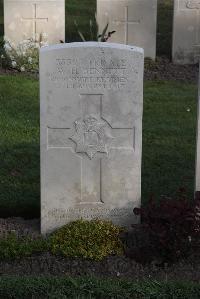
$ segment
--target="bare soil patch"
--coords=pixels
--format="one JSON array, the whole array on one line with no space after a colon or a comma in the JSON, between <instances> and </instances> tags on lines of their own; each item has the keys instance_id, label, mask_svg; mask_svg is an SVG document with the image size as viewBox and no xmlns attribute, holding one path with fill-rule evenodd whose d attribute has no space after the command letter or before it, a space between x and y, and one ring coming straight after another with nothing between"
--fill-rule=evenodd
<instances>
[{"instance_id":1,"label":"bare soil patch","mask_svg":"<svg viewBox=\"0 0 200 299\"><path fill-rule=\"evenodd\" d=\"M5 237L10 233L14 233L19 237L23 237L28 236L33 239L36 238L40 236L40 220L38 219L26 220L22 218L18 217L15 217L11 218L0 218L0 238L4 238Z\"/></svg>"},{"instance_id":2,"label":"bare soil patch","mask_svg":"<svg viewBox=\"0 0 200 299\"><path fill-rule=\"evenodd\" d=\"M196 83L198 82L198 78L199 68L198 64L192 65L177 65L173 64L170 60L164 57L160 58L157 58L156 62L150 61L145 63L145 69L144 76L145 80L168 80L185 82L192 83Z\"/></svg>"},{"instance_id":3,"label":"bare soil patch","mask_svg":"<svg viewBox=\"0 0 200 299\"><path fill-rule=\"evenodd\" d=\"M110 256L100 261L95 261L85 260L78 258L65 258L58 256L54 256L49 253L45 253L38 256L33 256L21 259L4 261L0 261L0 276L9 275L14 275L19 276L24 275L29 276L35 275L54 276L62 276L66 275L75 277L80 276L91 276L115 278L125 278L135 280L133 281L152 279L163 281L173 280L199 282L200 280L200 263L198 259L195 263L194 260L182 261L177 264L163 268L158 267L152 264L152 265L143 266L137 263L133 260L126 257Z\"/></svg>"}]
</instances>

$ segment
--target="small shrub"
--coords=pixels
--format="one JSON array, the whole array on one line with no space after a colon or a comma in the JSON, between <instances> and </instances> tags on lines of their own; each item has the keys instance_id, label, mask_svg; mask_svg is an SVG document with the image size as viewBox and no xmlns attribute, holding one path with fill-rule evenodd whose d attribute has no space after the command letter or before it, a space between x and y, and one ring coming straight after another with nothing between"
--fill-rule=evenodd
<instances>
[{"instance_id":1,"label":"small shrub","mask_svg":"<svg viewBox=\"0 0 200 299\"><path fill-rule=\"evenodd\" d=\"M26 72L24 71L33 72L38 72L39 66L39 45L34 42L33 39L30 39L24 40L17 45L17 47L10 42L10 41L5 39L4 44L5 58L6 56L7 63L9 67L17 70L21 72Z\"/></svg>"},{"instance_id":2,"label":"small shrub","mask_svg":"<svg viewBox=\"0 0 200 299\"><path fill-rule=\"evenodd\" d=\"M110 221L92 220L93 221L77 220L79 221L72 222L53 233L50 239L52 253L57 254L61 254L65 256L72 257L80 257L92 259L96 260L100 260L109 255L114 254L123 254L123 247L121 242L119 239L119 235L122 229L114 225Z\"/></svg>"},{"instance_id":3,"label":"small shrub","mask_svg":"<svg viewBox=\"0 0 200 299\"><path fill-rule=\"evenodd\" d=\"M135 208L134 213L141 216L142 224L138 226L133 225L133 231L127 234L124 238L127 245L126 253L127 255L140 261L151 261L156 259L160 259L160 262L172 262L176 261L180 258L185 258L197 249L199 250L200 230L200 200L191 201L186 198L184 190L180 190L178 198L174 199L166 197L162 197L158 203L152 198L147 205L142 208Z\"/></svg>"},{"instance_id":4,"label":"small shrub","mask_svg":"<svg viewBox=\"0 0 200 299\"><path fill-rule=\"evenodd\" d=\"M90 36L89 41L107 42L116 31L108 31L109 23L106 24L102 31L102 33L97 34L99 26L97 20L96 15L95 18L95 22L94 24L92 20L90 20L89 25L89 30ZM80 37L83 42L86 42L86 38L85 37L79 28L79 26L77 22L75 20L74 23L76 27L78 33Z\"/></svg>"},{"instance_id":5,"label":"small shrub","mask_svg":"<svg viewBox=\"0 0 200 299\"><path fill-rule=\"evenodd\" d=\"M12 68L21 72L38 72L39 70L39 50L41 47L48 46L48 34L46 33L41 33L43 34L38 34L35 36L35 40L32 38L25 39L20 42L16 45L9 40L5 36L0 43L0 58L1 66L4 67L8 68Z\"/></svg>"}]
</instances>

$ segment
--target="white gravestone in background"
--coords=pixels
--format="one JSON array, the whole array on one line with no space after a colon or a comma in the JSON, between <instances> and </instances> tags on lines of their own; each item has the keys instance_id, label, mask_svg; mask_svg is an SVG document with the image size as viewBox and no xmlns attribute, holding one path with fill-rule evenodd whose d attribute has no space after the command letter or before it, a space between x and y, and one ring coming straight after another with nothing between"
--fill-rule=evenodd
<instances>
[{"instance_id":1,"label":"white gravestone in background","mask_svg":"<svg viewBox=\"0 0 200 299\"><path fill-rule=\"evenodd\" d=\"M156 38L157 16L157 0L97 0L97 18L99 26L99 33L103 33L102 32L107 23L109 23L108 31L116 31L111 37L108 41L112 42L123 43L129 45L133 45L144 48L145 57L150 57L155 60L156 54Z\"/></svg>"},{"instance_id":2,"label":"white gravestone in background","mask_svg":"<svg viewBox=\"0 0 200 299\"><path fill-rule=\"evenodd\" d=\"M173 52L172 54L174 63L183 64L190 64L197 63L199 59L198 50L200 43L200 0L174 0L174 10L173 33Z\"/></svg>"},{"instance_id":3,"label":"white gravestone in background","mask_svg":"<svg viewBox=\"0 0 200 299\"><path fill-rule=\"evenodd\" d=\"M84 43L75 43L42 48L40 55L41 124L41 218L42 232L47 233L71 221L82 218L87 219L99 218L112 220L115 224L129 225L135 221L133 214L133 207L140 206L141 188L141 167L142 133L143 87L143 50L139 48L116 44L88 42Z\"/></svg>"},{"instance_id":4,"label":"white gravestone in background","mask_svg":"<svg viewBox=\"0 0 200 299\"><path fill-rule=\"evenodd\" d=\"M65 41L65 0L4 0L4 18L5 36L16 46L21 42L28 39L32 38L36 43L42 42L50 44L56 44L60 42L60 40Z\"/></svg>"}]
</instances>

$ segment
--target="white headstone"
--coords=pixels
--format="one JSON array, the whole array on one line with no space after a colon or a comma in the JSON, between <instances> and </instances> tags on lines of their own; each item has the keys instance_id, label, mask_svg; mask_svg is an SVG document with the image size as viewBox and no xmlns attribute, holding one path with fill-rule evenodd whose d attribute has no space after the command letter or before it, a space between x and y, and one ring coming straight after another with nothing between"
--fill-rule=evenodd
<instances>
[{"instance_id":1,"label":"white headstone","mask_svg":"<svg viewBox=\"0 0 200 299\"><path fill-rule=\"evenodd\" d=\"M50 44L56 44L60 42L60 40L65 41L65 0L4 0L4 18L5 36L16 46L23 41L31 38L38 43L43 42Z\"/></svg>"},{"instance_id":2,"label":"white headstone","mask_svg":"<svg viewBox=\"0 0 200 299\"><path fill-rule=\"evenodd\" d=\"M41 50L40 59L41 119L41 213L42 232L47 233L71 221L82 218L87 219L99 218L112 220L115 224L128 225L134 222L133 208L140 205L141 189L141 167L142 133L143 89L143 50L139 48L116 44L92 42L68 44L48 47Z\"/></svg>"},{"instance_id":3,"label":"white headstone","mask_svg":"<svg viewBox=\"0 0 200 299\"><path fill-rule=\"evenodd\" d=\"M129 45L133 45L144 48L145 57L149 57L155 60L156 54L156 38L157 16L157 0L97 0L97 18L99 26L99 33L103 33L102 32L107 23L109 23L108 31L116 31L109 40L110 42L123 43Z\"/></svg>"},{"instance_id":4,"label":"white headstone","mask_svg":"<svg viewBox=\"0 0 200 299\"><path fill-rule=\"evenodd\" d=\"M192 64L198 62L199 58L197 54L198 54L200 42L200 0L174 0L174 10L173 33L173 52L172 54L173 58L173 62L179 64Z\"/></svg>"}]
</instances>

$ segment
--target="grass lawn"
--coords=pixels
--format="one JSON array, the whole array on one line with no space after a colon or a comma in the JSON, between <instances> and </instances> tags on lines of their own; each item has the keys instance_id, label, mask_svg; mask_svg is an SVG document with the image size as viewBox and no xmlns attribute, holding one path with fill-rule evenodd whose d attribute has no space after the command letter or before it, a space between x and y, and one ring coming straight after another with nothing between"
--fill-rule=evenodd
<instances>
[{"instance_id":1,"label":"grass lawn","mask_svg":"<svg viewBox=\"0 0 200 299\"><path fill-rule=\"evenodd\" d=\"M76 41L80 41L80 37L77 32L76 26L74 24L74 20L78 23L81 31L88 40L90 38L89 27L89 23L90 19L94 21L94 19L96 8L96 0L66 0L66 42ZM173 6L173 0L158 0L158 8L157 31L157 56L164 55L171 57L172 31ZM3 0L0 0L0 36L3 35Z\"/></svg>"},{"instance_id":2,"label":"grass lawn","mask_svg":"<svg viewBox=\"0 0 200 299\"><path fill-rule=\"evenodd\" d=\"M28 79L18 76L0 76L0 88L1 92L0 97L0 145L1 162L0 175L0 216L18 215L39 216L39 198L40 194L39 177L39 111L38 88L38 81Z\"/></svg>"},{"instance_id":3,"label":"grass lawn","mask_svg":"<svg viewBox=\"0 0 200 299\"><path fill-rule=\"evenodd\" d=\"M151 192L152 192L158 197L163 194L173 195L179 187L184 186L187 190L188 196L193 199L194 183L195 155L195 146L196 106L197 88L195 85L171 82L165 82L146 82L144 92L144 114L143 137L143 157L142 180L142 198L143 202L147 201ZM11 216L39 217L40 205L39 150L39 108L38 81L24 76L12 76L0 75L0 88L1 92L0 97L0 154L1 159L0 178L0 217Z\"/></svg>"},{"instance_id":4,"label":"grass lawn","mask_svg":"<svg viewBox=\"0 0 200 299\"><path fill-rule=\"evenodd\" d=\"M174 195L179 187L185 187L190 198L193 198L194 186L196 128L196 108L197 86L181 83L159 81L161 82L146 82L144 92L144 107L143 130L143 157L142 180L142 198L145 202L149 197L149 193L152 192L158 197L163 194Z\"/></svg>"},{"instance_id":5,"label":"grass lawn","mask_svg":"<svg viewBox=\"0 0 200 299\"><path fill-rule=\"evenodd\" d=\"M196 299L200 298L200 285L196 283L161 282L156 281L132 282L120 280L101 279L97 279L89 277L75 279L70 277L62 278L28 277L24 278L10 277L2 277L0 280L0 297L5 299L9 298L18 299L26 298L39 299L59 299L63 298L76 299L126 299L183 299Z\"/></svg>"}]
</instances>

